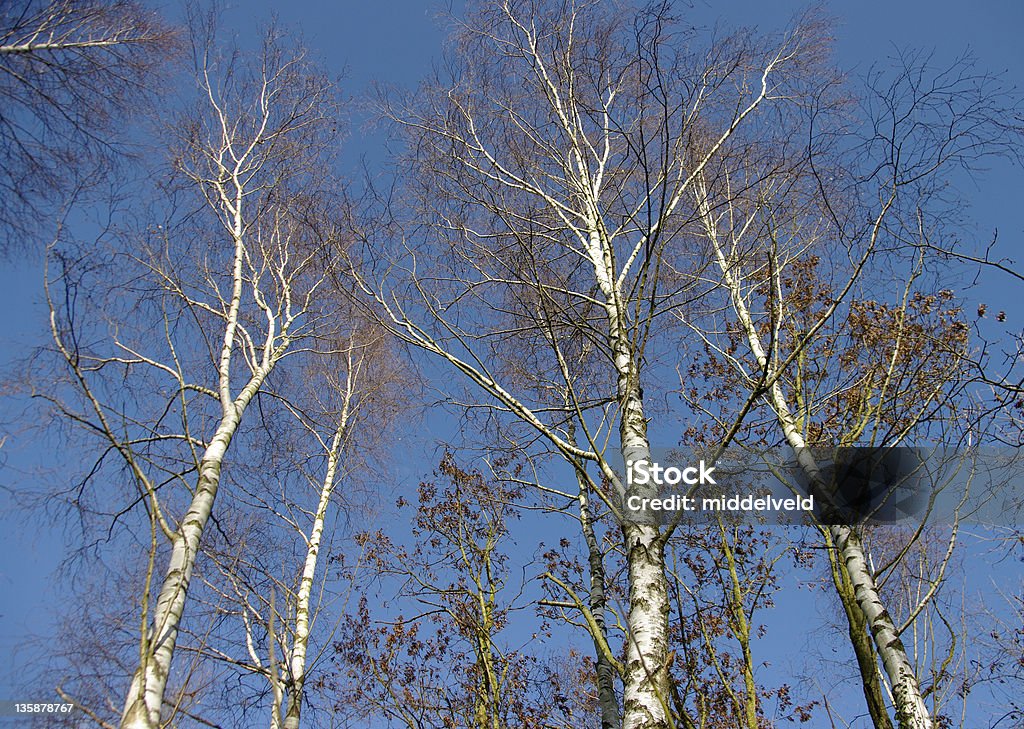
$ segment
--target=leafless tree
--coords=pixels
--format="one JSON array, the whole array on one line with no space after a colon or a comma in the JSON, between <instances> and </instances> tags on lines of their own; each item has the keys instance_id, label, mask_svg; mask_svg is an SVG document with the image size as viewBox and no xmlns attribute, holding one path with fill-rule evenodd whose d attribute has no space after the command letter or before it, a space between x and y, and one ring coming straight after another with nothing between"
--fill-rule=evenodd
<instances>
[{"instance_id":1,"label":"leafless tree","mask_svg":"<svg viewBox=\"0 0 1024 729\"><path fill-rule=\"evenodd\" d=\"M623 522L623 552L628 571L623 726L667 726L682 720L671 707L669 609L664 554L672 529L622 511L625 498L654 496L613 467L612 452L627 465L650 460L649 426L659 357L709 346L723 311L733 311L736 340L716 350L745 377L739 397L697 410L720 426L716 449L738 436L747 417L766 402L787 441L807 458L806 402L791 403L782 382L840 308L891 319L889 357L870 364L851 357L837 376L866 377L860 423L843 423L845 439L905 440L917 425L951 421L942 411L955 395L968 334L956 315L921 291L909 289L898 310L868 310L864 272L914 260L923 242L937 235L929 201L940 200L944 170L1013 147L1003 137L1007 115L985 78L959 68L932 76L912 63L887 87L874 75L858 109L857 96L825 63L822 37L807 19L778 38L758 39L744 32L697 52L664 4L637 14L602 3L564 5L507 1L488 4L463 25L447 74L428 83L417 98L383 102L411 149L400 201L390 200L398 248L361 275L364 290L395 335L455 368L486 394L470 406L511 416L572 464L592 464L611 489L592 489ZM857 530L838 524L830 532L892 686L898 717L906 726L931 726L914 668L898 640L900 629L885 610ZM830 260L828 301L813 312L792 312L808 294L794 272L820 248ZM684 391L702 387L701 375L684 369ZM784 305L782 280L788 275L793 302ZM599 374L580 379L579 363ZM684 324L691 334L673 333L673 321Z\"/></svg>"},{"instance_id":2,"label":"leafless tree","mask_svg":"<svg viewBox=\"0 0 1024 729\"><path fill-rule=\"evenodd\" d=\"M175 34L153 13L132 2L95 0L4 0L0 5L0 156L3 160L0 176L0 253L30 247L29 238L40 233L58 206L65 204L72 193L106 179L128 141L111 123L116 120L120 126L139 109L141 100L158 85L162 67L175 49Z\"/></svg>"},{"instance_id":3,"label":"leafless tree","mask_svg":"<svg viewBox=\"0 0 1024 729\"><path fill-rule=\"evenodd\" d=\"M104 503L99 510L120 519L142 508L149 528L148 566L139 591L140 624L134 673L125 695L122 727L159 727L176 707L166 704L174 651L196 562L221 482L225 456L255 398L282 360L307 348L332 309L322 296L342 239L328 212L337 205L328 173L337 120L333 85L306 60L301 50L285 52L283 39L270 31L261 52L248 64L233 55L217 62L210 48L198 54L199 110L178 120L174 171L179 184L203 203L191 213L151 227L130 245L113 251L115 266L89 266L96 253L73 259L66 251L53 250L47 288L54 345L67 370L67 387L37 390L65 418L98 439L101 458L79 487L77 502L95 504L99 494L88 494L113 456L125 467L121 476L131 487L114 496L116 507ZM95 298L104 288L138 294L125 310L80 308L79 291Z\"/></svg>"},{"instance_id":4,"label":"leafless tree","mask_svg":"<svg viewBox=\"0 0 1024 729\"><path fill-rule=\"evenodd\" d=\"M668 313L700 295L707 258L701 250L681 244L680 231L690 217L689 193L702 172L720 156L730 139L765 110L785 102L793 85L820 61L821 39L812 24L798 24L776 38L758 39L743 32L699 51L688 46L666 3L636 14L601 2L567 5L509 1L488 4L465 24L448 77L433 81L413 103L388 103L387 112L406 131L410 149L409 222L402 235L408 246L372 273L362 273L363 287L392 331L409 344L432 353L480 387L487 397L480 406L500 410L526 424L567 459L590 462L613 488L606 503L621 519L625 496L653 497L650 487L627 483L612 463L650 461L644 393L658 390L645 365L668 345L654 337ZM622 548L628 567L628 606L625 637L623 727L665 727L674 723L669 686L669 609L663 550L670 533L643 515L622 519ZM547 340L553 373L568 390L579 446L549 409L562 404L521 385L502 363L517 349L521 334ZM581 391L567 364L579 354L562 341L590 344L601 389ZM513 316L533 317L529 332Z\"/></svg>"},{"instance_id":5,"label":"leafless tree","mask_svg":"<svg viewBox=\"0 0 1024 729\"><path fill-rule=\"evenodd\" d=\"M739 375L749 399L767 402L780 432L811 479L821 478L813 447L886 446L956 441L969 351L969 328L950 290L923 287L924 271L938 262L926 256L946 202L940 199L941 179L952 166L970 166L987 155L1007 152L1004 125L1009 113L997 89L962 65L940 73L907 65L890 85L868 89L866 106L883 110L868 122L872 133L842 158L828 157L828 179L822 175L822 150L809 145L805 163L780 175L768 167L753 169L748 149L737 151L736 164L710 184L702 174L693 190L735 322L726 343L714 343L694 326L722 362ZM929 710L918 672L900 637L940 587L957 532L954 526L947 551L902 625L897 624L864 547L862 531L847 519L833 517L824 534L832 554L833 578L848 617L870 711L877 726L888 726L875 673L875 655L882 661L900 727L932 727L934 710ZM906 266L908 273L892 304L871 297L879 275L889 287L888 269ZM874 649L866 646L864 629L873 637ZM897 560L910 549L896 550Z\"/></svg>"},{"instance_id":6,"label":"leafless tree","mask_svg":"<svg viewBox=\"0 0 1024 729\"><path fill-rule=\"evenodd\" d=\"M361 502L374 496L365 485L367 473L381 471L371 454L383 444L383 435L402 397L398 390L405 379L387 342L353 312L336 320L351 329L347 337L320 343L324 351L307 354L308 365L290 377L274 377L261 404L261 446L235 474L234 496L223 505L232 514L220 521L220 532L204 549L203 588L196 594L194 610L209 614L218 625L208 636L194 636L187 650L240 675L225 692L224 701L252 707L261 716L269 712L271 727L297 729L305 706L331 700L328 696L310 696L307 688L335 633L340 614L353 600L350 587L339 581L324 564L342 544L336 527L348 511L361 511ZM344 300L339 300L335 313L347 312ZM269 695L269 708L262 698ZM239 720L255 721L247 715Z\"/></svg>"}]
</instances>

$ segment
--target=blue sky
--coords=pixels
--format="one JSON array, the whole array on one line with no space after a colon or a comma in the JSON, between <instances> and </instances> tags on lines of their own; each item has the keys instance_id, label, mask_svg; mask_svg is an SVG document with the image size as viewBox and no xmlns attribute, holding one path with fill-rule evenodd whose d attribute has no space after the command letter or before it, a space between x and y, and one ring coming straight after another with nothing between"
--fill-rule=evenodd
<instances>
[{"instance_id":1,"label":"blue sky","mask_svg":"<svg viewBox=\"0 0 1024 729\"><path fill-rule=\"evenodd\" d=\"M285 27L300 31L306 44L328 69L343 75L346 91L357 98L373 80L402 85L413 85L439 54L444 38L440 7L428 2L397 0L374 4L353 0L302 0L290 3L260 2L227 4L222 27L235 30L243 40L274 11ZM977 59L979 68L1024 80L1024 52L1019 37L1024 24L1024 1L994 0L973 3L913 0L851 2L825 3L825 9L835 17L836 52L840 65L860 74L906 47L934 52L936 64L948 63L969 50ZM11 653L23 634L44 630L54 614L51 606L60 602L53 575L62 556L62 530L56 526L42 526L11 507L5 489L0 496L0 667L0 700L24 698L11 695L11 682L29 656ZM38 256L0 265L0 362L6 369L45 339L45 321L41 300L41 270ZM1024 219L1020 202L1024 184L1024 173L1008 163L996 162L985 176L958 183L973 203L969 212L978 239L987 241L998 228L1001 255L1015 257L1023 251ZM697 0L692 13L697 25L707 25L719 19L726 28L740 23L770 30L784 25L805 3L736 1L706 4ZM44 451L12 429L0 454L0 489L16 488L32 479L36 465L63 454ZM345 162L352 165L362 152L380 159L381 137L367 135L356 116L346 142ZM1012 312L1020 290L995 277L987 281L983 298L994 308ZM6 428L24 402L8 399L0 403L0 427ZM427 475L434 461L427 460L421 475ZM428 452L433 444L420 444Z\"/></svg>"}]
</instances>

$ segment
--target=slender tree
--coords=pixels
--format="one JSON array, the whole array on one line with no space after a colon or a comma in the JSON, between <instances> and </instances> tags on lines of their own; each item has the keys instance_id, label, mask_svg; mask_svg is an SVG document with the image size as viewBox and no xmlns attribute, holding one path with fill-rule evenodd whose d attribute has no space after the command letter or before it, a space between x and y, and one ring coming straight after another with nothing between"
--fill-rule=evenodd
<instances>
[{"instance_id":1,"label":"slender tree","mask_svg":"<svg viewBox=\"0 0 1024 729\"><path fill-rule=\"evenodd\" d=\"M140 629L136 665L124 701L122 727L154 727L163 725L172 662L193 573L221 481L225 458L252 402L284 357L315 333L325 314L321 291L341 241L330 220L325 170L337 122L332 84L316 73L300 51L285 53L281 39L272 32L249 67L235 58L219 64L203 43L198 53L199 111L181 116L175 128L179 138L173 164L182 188L197 193L203 205L190 215L148 229L142 246L116 250L117 274L129 273L140 296L121 320L110 318L110 339L92 338L92 324L75 305L82 277L96 275L96 268L57 250L51 256L59 265L48 286L52 335L77 403L48 391L39 392L64 416L99 438L102 451L100 471L108 454L118 456L137 495L123 509L145 508L151 530L149 566L140 593ZM112 391L107 377L116 368L124 379ZM130 411L116 392L131 393ZM180 422L173 427L168 419L176 412Z\"/></svg>"},{"instance_id":2,"label":"slender tree","mask_svg":"<svg viewBox=\"0 0 1024 729\"><path fill-rule=\"evenodd\" d=\"M228 615L208 637L193 636L189 649L213 665L220 665L240 674L237 684L223 700L269 712L271 727L298 729L305 705L322 703L324 697L312 696L306 690L338 624L332 617L350 603L351 590L338 594L339 582L324 564L341 543L336 525L359 512L361 502L373 494L361 490L362 474L377 469L370 454L383 444L382 436L400 398L398 388L403 379L386 341L366 326L353 325L359 317L346 315L344 322L351 330L346 337L316 343L323 351L308 354L309 365L290 378L274 377L261 404L262 422L269 432L260 434L262 458L255 453L243 472L235 471L235 495L224 505L232 514L231 535L215 537L203 552L209 562L195 609L213 616ZM227 519L220 520L220 533L227 531ZM345 311L344 301L338 301L337 312ZM261 698L269 694L269 708Z\"/></svg>"},{"instance_id":3,"label":"slender tree","mask_svg":"<svg viewBox=\"0 0 1024 729\"><path fill-rule=\"evenodd\" d=\"M822 177L822 150L810 146L804 163L780 174L769 167L751 168L753 157L746 148L736 153L737 164L712 182L703 173L693 188L705 235L712 249L736 323L727 346L716 346L716 356L740 375L752 397L766 402L786 443L795 450L800 466L815 483L823 477L813 447L890 446L946 441L954 437L968 351L968 328L950 290L920 290L927 252L942 210L935 194L950 165L970 165L988 154L1003 152L1003 124L1008 111L983 78L960 66L929 79L921 68L905 68L893 84L868 91L868 99L887 111L872 121L873 132L856 155L829 159L829 178ZM929 728L934 723L917 670L900 637L908 624L897 625L879 586L855 521L871 515L831 515L824 533L832 555L833 581L844 604L870 710L877 726L887 726L874 669L874 655L883 663L900 727ZM894 265L906 265L911 270L894 306L868 297L875 277ZM926 603L934 594L952 550L952 541L931 588L923 596ZM818 241L841 241L843 256L831 258ZM865 628L873 638L873 649L864 643ZM923 606L912 606L909 615L918 616Z\"/></svg>"}]
</instances>

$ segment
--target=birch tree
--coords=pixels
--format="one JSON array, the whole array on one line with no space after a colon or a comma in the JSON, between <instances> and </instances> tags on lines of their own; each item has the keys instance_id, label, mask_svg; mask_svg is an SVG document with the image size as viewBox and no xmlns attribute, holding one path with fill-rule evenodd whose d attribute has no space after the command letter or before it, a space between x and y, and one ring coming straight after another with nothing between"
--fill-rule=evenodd
<instances>
[{"instance_id":1,"label":"birch tree","mask_svg":"<svg viewBox=\"0 0 1024 729\"><path fill-rule=\"evenodd\" d=\"M932 726L930 714L922 701L920 685L915 671L877 588L858 533L848 525L830 525L826 531L830 543L838 552L839 568L849 581L856 601L875 639L875 645L893 689L901 726L923 728ZM804 432L801 411L791 404L784 392L771 358L778 350L774 335L781 329L778 321L772 324L772 344L766 344L750 313L745 293L738 283L738 262L734 253L743 245L738 234L730 238L728 257L719 237L720 216L713 215L709 204L704 205L707 236L712 242L741 328L756 364L751 383L756 389L759 375L775 381L765 390L786 441L796 452L800 467L817 483L822 483L821 469L815 460ZM767 284L771 291L780 290L779 274L772 272ZM873 228L872 239L876 238L881 226L881 214ZM707 201L708 195L706 186L700 194ZM768 260L776 260L773 251Z\"/></svg>"},{"instance_id":2,"label":"birch tree","mask_svg":"<svg viewBox=\"0 0 1024 729\"><path fill-rule=\"evenodd\" d=\"M811 446L894 445L952 436L968 353L968 328L950 290L920 291L928 248L941 220L940 179L951 165L969 165L988 154L1005 152L1002 125L1007 113L983 78L958 67L929 79L924 68L906 68L878 99L868 98L887 111L873 120L874 134L863 148L868 161L851 155L845 167L830 166L830 179L823 180L813 148L808 159L807 186L793 173L781 178L750 169L749 156L712 185L702 173L693 189L705 236L710 242L736 323L735 338L728 347L712 345L717 355L738 373L744 388L769 406L783 439L796 451L799 466L816 482L822 477ZM870 711L876 726L888 726L874 672L874 655L882 662L900 727L932 727L933 721L918 673L900 637L909 624L896 625L864 548L862 531L849 514L822 528L830 550L834 581L848 617ZM911 270L893 306L868 298L872 279L884 266L905 265ZM939 586L957 534L954 525L947 554L923 600L927 603ZM823 240L840 241L843 255L829 258L819 244ZM874 640L873 650L862 639L865 626ZM912 617L920 614L923 603L908 609Z\"/></svg>"},{"instance_id":3,"label":"birch tree","mask_svg":"<svg viewBox=\"0 0 1024 729\"><path fill-rule=\"evenodd\" d=\"M124 698L121 727L158 727L166 722L166 695L175 649L197 558L222 480L226 456L249 408L281 361L317 331L324 314L320 293L340 238L328 219L325 170L336 122L332 85L312 68L301 52L286 54L272 32L255 60L246 67L239 58L217 63L209 47L198 51L199 112L178 119L179 144L173 162L177 177L203 204L191 214L149 228L141 244L114 251L124 290L141 292L124 313L130 318L108 320L111 334L105 342L77 305L82 277L97 273L62 251L50 256L60 265L47 286L53 339L75 400L40 391L64 417L97 437L103 456L82 487L103 469L106 456L116 456L124 466L123 476L134 492L120 513L144 508L150 531L149 565L139 592L140 614L136 665ZM121 390L133 394L130 409L111 393L107 376L116 368L125 380Z\"/></svg>"},{"instance_id":4,"label":"birch tree","mask_svg":"<svg viewBox=\"0 0 1024 729\"><path fill-rule=\"evenodd\" d=\"M296 729L300 723L311 650L316 651L311 632L320 612L319 590L323 585L318 571L321 549L330 543L327 530L337 498L334 493L344 475L343 457L355 405L355 382L360 376L358 366L346 372L339 411L326 438L314 428L307 434L319 444L323 463L319 474L304 474L317 495L309 511L295 495L286 496L284 487L264 502L268 505L249 527L250 534L232 538L229 544L208 554L215 567L206 578L208 592L218 598L216 609L234 616L241 625L242 634L236 641L226 640L222 648L205 641L196 641L198 653L261 678L270 696L269 725L274 729ZM303 549L299 550L298 573L265 574L263 565L277 561L266 559L281 548L274 540L294 540L296 533ZM282 521L287 530L282 535L267 530L266 520ZM282 477L280 483L295 486L290 479Z\"/></svg>"},{"instance_id":5,"label":"birch tree","mask_svg":"<svg viewBox=\"0 0 1024 729\"><path fill-rule=\"evenodd\" d=\"M316 616L314 591L326 524L335 488L341 476L343 448L349 435L355 411L359 406L358 391L365 377L366 358L361 345L350 341L344 353L344 384L338 388L340 401L333 432L328 441L316 436L326 456L323 476L308 532L302 535L306 548L297 590L292 593L293 606L286 614L294 614L293 624L287 624L285 637L278 639L281 650L281 663L275 663L273 645L275 634L272 626L276 609L272 599L269 607L269 636L271 641L267 673L273 696L270 725L274 729L299 729L309 662L311 629Z\"/></svg>"},{"instance_id":6,"label":"birch tree","mask_svg":"<svg viewBox=\"0 0 1024 729\"><path fill-rule=\"evenodd\" d=\"M448 78L434 80L414 102L387 102L385 111L404 130L410 150L406 247L373 274L359 274L387 326L405 342L432 354L483 389L486 404L523 422L565 457L593 463L615 489L608 506L621 516L622 498L654 496L649 487L625 484L613 464L651 461L643 391L657 392L644 364L658 355L659 316L699 296L706 258L700 250L675 245L688 211L688 194L698 176L718 157L729 140L768 107L784 102L786 88L819 62L821 46L814 26L798 24L777 38L759 39L742 32L701 50L690 45L665 4L638 13L601 3L563 5L509 1L487 5L464 25ZM652 519L642 516L623 520L622 537L628 568L628 613L625 645L623 727L665 727L674 724L669 687L668 593L664 566L665 532ZM547 414L548 404L506 378L491 355L498 346L514 346L518 330L506 328L502 313L544 300L555 301L558 328L577 329L593 346L607 389L593 393L577 392L556 335L549 337L554 359L571 394L579 446Z\"/></svg>"},{"instance_id":7,"label":"birch tree","mask_svg":"<svg viewBox=\"0 0 1024 729\"><path fill-rule=\"evenodd\" d=\"M324 703L324 695L310 697L306 688L334 637L339 613L351 607L353 593L323 565L342 544L335 529L349 511L360 511L362 501L373 498L360 474L379 470L371 454L385 444L384 434L402 396L397 392L404 380L388 343L341 300L336 301L334 324L348 329L347 334L318 342L319 351L305 357L306 365L289 377L277 377L262 408L265 451L236 476L236 497L227 503L235 520L227 536L215 537L203 553L210 562L196 608L214 617L228 615L206 639L195 636L190 651L239 675L225 691L225 701L254 708L257 717L268 713L270 727L295 729L300 725L304 705ZM229 531L223 518L220 531ZM247 712L244 721L257 721Z\"/></svg>"}]
</instances>

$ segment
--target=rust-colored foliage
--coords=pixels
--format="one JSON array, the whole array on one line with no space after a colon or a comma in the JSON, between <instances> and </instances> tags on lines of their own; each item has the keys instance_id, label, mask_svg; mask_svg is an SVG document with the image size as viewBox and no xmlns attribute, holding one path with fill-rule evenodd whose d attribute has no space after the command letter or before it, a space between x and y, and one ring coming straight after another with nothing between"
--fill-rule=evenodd
<instances>
[{"instance_id":1,"label":"rust-colored foliage","mask_svg":"<svg viewBox=\"0 0 1024 729\"><path fill-rule=\"evenodd\" d=\"M524 607L518 572L512 569L515 543L509 529L519 518L515 504L521 495L517 489L487 480L479 472L462 469L448 453L437 468L438 481L420 483L415 506L400 498L400 514L414 510L410 545L399 544L380 530L358 536L369 570L349 577L365 586L357 610L344 621L335 645L335 682L343 686L337 694L344 697L343 711L356 716L385 716L396 725L462 728L536 727L584 725L593 707L588 692L578 690L589 679L590 665L573 650L552 650L506 630L511 613Z\"/></svg>"}]
</instances>

